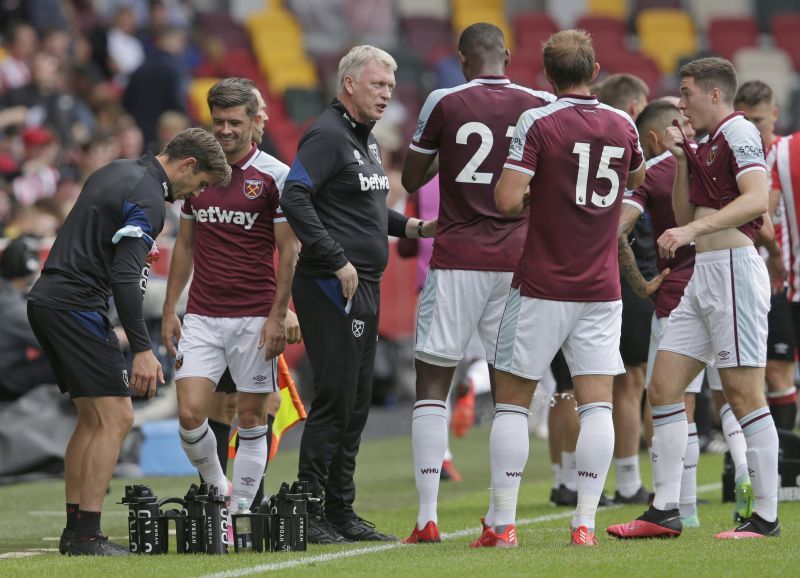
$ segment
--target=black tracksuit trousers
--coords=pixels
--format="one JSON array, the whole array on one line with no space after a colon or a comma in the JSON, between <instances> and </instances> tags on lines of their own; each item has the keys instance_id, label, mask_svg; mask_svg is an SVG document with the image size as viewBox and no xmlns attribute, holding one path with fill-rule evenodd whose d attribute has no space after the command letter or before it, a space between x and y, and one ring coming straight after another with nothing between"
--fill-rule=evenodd
<instances>
[{"instance_id":1,"label":"black tracksuit trousers","mask_svg":"<svg viewBox=\"0 0 800 578\"><path fill-rule=\"evenodd\" d=\"M341 285L336 277L326 279L309 276L298 271L294 278L292 294L304 341L313 372L315 396L305 424L300 450L298 479L308 481L314 496L322 497L327 517L337 523L343 523L354 516L353 504L355 497L354 473L361 435L370 409L374 363L377 343L380 296L380 283L360 280L349 311L341 292Z\"/></svg>"}]
</instances>

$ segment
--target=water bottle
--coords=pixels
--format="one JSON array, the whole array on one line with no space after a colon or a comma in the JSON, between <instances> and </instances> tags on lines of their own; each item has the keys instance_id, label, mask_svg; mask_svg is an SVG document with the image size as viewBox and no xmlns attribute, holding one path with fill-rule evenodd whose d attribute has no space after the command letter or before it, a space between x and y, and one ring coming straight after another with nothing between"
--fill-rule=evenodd
<instances>
[{"instance_id":1,"label":"water bottle","mask_svg":"<svg viewBox=\"0 0 800 578\"><path fill-rule=\"evenodd\" d=\"M253 531L248 499L240 498L237 505L237 514L234 518L235 546L236 551L253 551Z\"/></svg>"}]
</instances>

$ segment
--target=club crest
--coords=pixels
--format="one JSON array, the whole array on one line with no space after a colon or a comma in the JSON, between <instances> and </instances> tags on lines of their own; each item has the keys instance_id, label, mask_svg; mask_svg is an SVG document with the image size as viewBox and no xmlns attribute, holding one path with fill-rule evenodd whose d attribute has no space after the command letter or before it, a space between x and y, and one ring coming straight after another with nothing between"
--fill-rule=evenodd
<instances>
[{"instance_id":1,"label":"club crest","mask_svg":"<svg viewBox=\"0 0 800 578\"><path fill-rule=\"evenodd\" d=\"M364 329L364 322L360 320L354 319L352 321L352 330L353 334L356 338L360 337L363 333Z\"/></svg>"},{"instance_id":2,"label":"club crest","mask_svg":"<svg viewBox=\"0 0 800 578\"><path fill-rule=\"evenodd\" d=\"M712 146L710 151L706 160L706 165L709 166L712 164L716 156L717 152L717 145L713 145L715 146Z\"/></svg>"},{"instance_id":3,"label":"club crest","mask_svg":"<svg viewBox=\"0 0 800 578\"><path fill-rule=\"evenodd\" d=\"M263 181L256 179L246 179L244 182L244 187L243 191L244 195L247 199L253 200L259 197L263 190Z\"/></svg>"},{"instance_id":4,"label":"club crest","mask_svg":"<svg viewBox=\"0 0 800 578\"><path fill-rule=\"evenodd\" d=\"M382 164L382 162L379 149L378 150L378 145L374 143L370 144L369 145L369 149L374 158L377 163Z\"/></svg>"}]
</instances>

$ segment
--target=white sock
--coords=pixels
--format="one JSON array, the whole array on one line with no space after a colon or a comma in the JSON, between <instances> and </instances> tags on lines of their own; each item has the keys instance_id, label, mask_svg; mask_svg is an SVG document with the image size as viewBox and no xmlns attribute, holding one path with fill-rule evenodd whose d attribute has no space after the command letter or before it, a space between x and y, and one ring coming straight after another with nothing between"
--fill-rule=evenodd
<instances>
[{"instance_id":1,"label":"white sock","mask_svg":"<svg viewBox=\"0 0 800 578\"><path fill-rule=\"evenodd\" d=\"M241 499L245 500L249 509L252 503L264 473L267 461L267 424L250 428L238 428L239 446L233 464L233 488L231 504L232 509L236 510Z\"/></svg>"},{"instance_id":2,"label":"white sock","mask_svg":"<svg viewBox=\"0 0 800 578\"><path fill-rule=\"evenodd\" d=\"M754 497L754 510L766 521L773 522L777 517L778 465L778 457L779 443L776 428L768 407L763 407L743 417L740 421L747 446L746 455Z\"/></svg>"},{"instance_id":3,"label":"white sock","mask_svg":"<svg viewBox=\"0 0 800 578\"><path fill-rule=\"evenodd\" d=\"M216 440L208 425L207 419L197 429L187 430L179 425L179 432L182 447L190 461L198 470L207 484L216 486L220 494L226 494L228 490L226 477L221 467L217 453Z\"/></svg>"},{"instance_id":4,"label":"white sock","mask_svg":"<svg viewBox=\"0 0 800 578\"><path fill-rule=\"evenodd\" d=\"M576 461L576 452L562 452L561 457L561 483L566 486L569 490L576 491L578 482L578 473Z\"/></svg>"},{"instance_id":5,"label":"white sock","mask_svg":"<svg viewBox=\"0 0 800 578\"><path fill-rule=\"evenodd\" d=\"M688 424L688 438L681 483L679 506L681 516L688 516L692 514L696 511L696 497L697 469L699 458L699 447L696 422Z\"/></svg>"},{"instance_id":6,"label":"white sock","mask_svg":"<svg viewBox=\"0 0 800 578\"><path fill-rule=\"evenodd\" d=\"M747 445L741 427L732 410L729 404L726 403L720 410L720 419L724 437L728 446L735 469L735 479L737 480L747 472L747 462L746 455Z\"/></svg>"},{"instance_id":7,"label":"white sock","mask_svg":"<svg viewBox=\"0 0 800 578\"><path fill-rule=\"evenodd\" d=\"M529 413L527 408L509 404L496 404L490 436L491 473L491 496L494 513L493 526L498 527L515 523L516 507L519 487L529 452L529 440L527 422Z\"/></svg>"},{"instance_id":8,"label":"white sock","mask_svg":"<svg viewBox=\"0 0 800 578\"><path fill-rule=\"evenodd\" d=\"M688 435L688 424L685 411L685 405L682 403L652 407L653 423L652 457L655 494L653 506L660 510L667 510L679 508L682 468L686 451Z\"/></svg>"},{"instance_id":9,"label":"white sock","mask_svg":"<svg viewBox=\"0 0 800 578\"><path fill-rule=\"evenodd\" d=\"M614 441L614 433L611 403L599 402L585 404L578 407L580 423L580 431L577 442L576 451L578 506L572 520L572 529L583 525L593 531L595 524L595 516L599 500L602 493L613 455Z\"/></svg>"},{"instance_id":10,"label":"white sock","mask_svg":"<svg viewBox=\"0 0 800 578\"><path fill-rule=\"evenodd\" d=\"M561 483L561 465L558 463L552 463L551 467L553 478L553 487L558 488Z\"/></svg>"},{"instance_id":11,"label":"white sock","mask_svg":"<svg viewBox=\"0 0 800 578\"><path fill-rule=\"evenodd\" d=\"M476 396L478 395L491 392L490 376L487 362L484 360L475 360L469 367L466 373L467 379L471 380L473 385L473 390Z\"/></svg>"},{"instance_id":12,"label":"white sock","mask_svg":"<svg viewBox=\"0 0 800 578\"><path fill-rule=\"evenodd\" d=\"M636 454L630 457L614 459L616 475L616 482L617 492L623 497L627 498L633 496L639 489L642 485L639 466L639 456Z\"/></svg>"},{"instance_id":13,"label":"white sock","mask_svg":"<svg viewBox=\"0 0 800 578\"><path fill-rule=\"evenodd\" d=\"M415 473L415 479L419 502L417 526L421 531L430 520L438 524L437 509L438 494L440 479L440 472L446 451L448 439L448 423L446 417L446 403L439 400L419 400L415 404L412 416L412 444Z\"/></svg>"}]
</instances>

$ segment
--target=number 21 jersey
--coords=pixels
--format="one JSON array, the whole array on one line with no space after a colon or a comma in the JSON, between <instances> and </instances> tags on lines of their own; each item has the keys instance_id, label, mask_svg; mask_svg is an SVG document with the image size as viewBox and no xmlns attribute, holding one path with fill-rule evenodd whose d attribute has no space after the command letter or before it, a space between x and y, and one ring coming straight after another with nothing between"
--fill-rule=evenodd
<instances>
[{"instance_id":1,"label":"number 21 jersey","mask_svg":"<svg viewBox=\"0 0 800 578\"><path fill-rule=\"evenodd\" d=\"M521 114L528 109L542 106L556 99L552 94L533 90L513 84L508 78L500 76L480 76L465 84L432 92L423 106L410 149L423 154L439 154L440 196L439 218L431 262L432 268L495 271L514 271L521 255L527 224L527 211L518 217L510 218L503 215L495 208L494 187L500 175L514 128Z\"/></svg>"},{"instance_id":2,"label":"number 21 jersey","mask_svg":"<svg viewBox=\"0 0 800 578\"><path fill-rule=\"evenodd\" d=\"M585 302L620 300L620 289L617 254L617 235L621 205L629 171L637 171L644 162L635 125L626 113L600 103L592 96L563 95L552 104L524 112L516 127L505 167L532 175L530 186L531 193L530 222L523 252L512 286L519 287L522 296L552 300Z\"/></svg>"}]
</instances>

